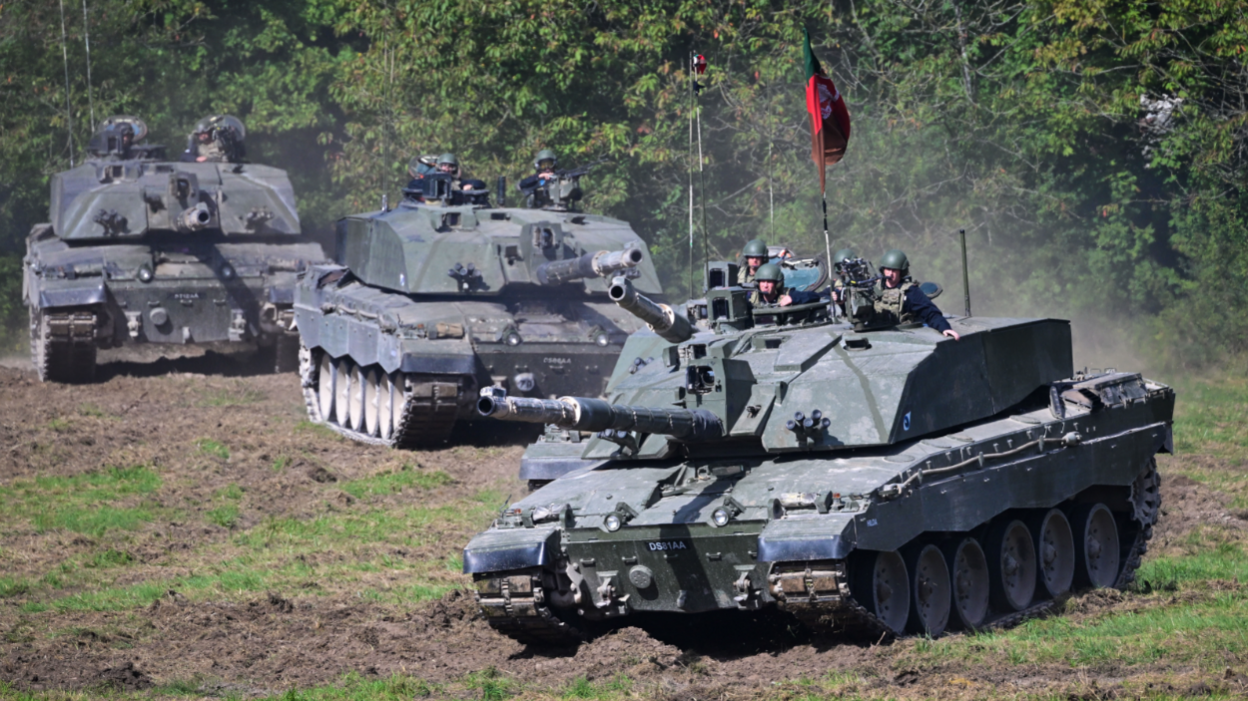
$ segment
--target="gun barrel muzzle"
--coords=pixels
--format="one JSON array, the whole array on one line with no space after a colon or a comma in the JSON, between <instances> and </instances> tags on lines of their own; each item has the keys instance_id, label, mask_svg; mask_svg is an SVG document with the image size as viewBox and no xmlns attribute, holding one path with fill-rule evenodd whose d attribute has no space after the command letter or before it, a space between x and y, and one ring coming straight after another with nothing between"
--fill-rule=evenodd
<instances>
[{"instance_id":1,"label":"gun barrel muzzle","mask_svg":"<svg viewBox=\"0 0 1248 701\"><path fill-rule=\"evenodd\" d=\"M651 330L669 342L676 343L683 342L694 335L693 325L683 316L679 315L668 305L655 302L637 292L628 279L622 276L614 278L608 290L608 296L620 306L648 324Z\"/></svg>"},{"instance_id":2,"label":"gun barrel muzzle","mask_svg":"<svg viewBox=\"0 0 1248 701\"><path fill-rule=\"evenodd\" d=\"M178 220L180 228L190 231L197 231L207 228L211 221L212 217L211 212L205 203L201 202L193 207L186 209L179 215Z\"/></svg>"},{"instance_id":3,"label":"gun barrel muzzle","mask_svg":"<svg viewBox=\"0 0 1248 701\"><path fill-rule=\"evenodd\" d=\"M578 397L563 397L559 399L543 399L507 396L505 391L497 388L484 388L478 401L477 410L481 416L504 420L551 424L564 428L586 431L625 430L648 434L657 433L688 440L704 440L722 437L722 422L713 412L703 409L688 410L612 404L604 400Z\"/></svg>"},{"instance_id":4,"label":"gun barrel muzzle","mask_svg":"<svg viewBox=\"0 0 1248 701\"><path fill-rule=\"evenodd\" d=\"M538 282L543 285L556 285L579 279L606 276L619 271L636 267L643 259L643 252L638 248L627 248L617 251L601 251L585 254L573 259L549 262L541 265L535 271Z\"/></svg>"}]
</instances>

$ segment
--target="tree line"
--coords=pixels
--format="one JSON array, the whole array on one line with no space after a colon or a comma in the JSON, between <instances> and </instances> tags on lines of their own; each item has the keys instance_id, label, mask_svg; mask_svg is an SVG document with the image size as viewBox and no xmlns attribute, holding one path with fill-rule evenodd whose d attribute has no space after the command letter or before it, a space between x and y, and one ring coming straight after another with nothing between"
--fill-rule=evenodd
<instances>
[{"instance_id":1,"label":"tree line","mask_svg":"<svg viewBox=\"0 0 1248 701\"><path fill-rule=\"evenodd\" d=\"M825 249L818 181L810 157L800 40L805 27L850 107L854 127L846 158L829 171L827 206L832 249L847 245L872 258L895 246L909 251L917 275L947 283L950 311L960 311L958 229L967 230L977 313L1059 315L1113 329L1174 366L1195 367L1245 350L1247 269L1248 0L835 0L831 2L759 0L280 0L260 4L235 0L21 0L0 5L0 313L11 329L24 326L17 286L26 232L46 217L49 177L81 157L94 120L119 112L140 115L153 130L148 140L179 150L196 119L210 113L233 113L247 124L249 157L290 171L306 228L324 231L341 215L378 207L383 192L395 200L412 155L454 150L472 176L518 181L540 147L557 149L564 166L603 160L586 181L586 207L628 220L648 242L673 299L688 295L690 261L733 256L747 239L762 237L812 255ZM696 97L690 89L690 57L698 52L710 63Z\"/></svg>"}]
</instances>

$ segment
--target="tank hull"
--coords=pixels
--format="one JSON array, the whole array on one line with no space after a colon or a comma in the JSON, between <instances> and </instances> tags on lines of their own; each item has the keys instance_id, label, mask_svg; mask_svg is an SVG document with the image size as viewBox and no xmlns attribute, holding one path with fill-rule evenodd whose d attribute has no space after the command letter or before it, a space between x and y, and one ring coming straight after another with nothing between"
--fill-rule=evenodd
<instances>
[{"instance_id":1,"label":"tank hull","mask_svg":"<svg viewBox=\"0 0 1248 701\"><path fill-rule=\"evenodd\" d=\"M500 386L523 396L602 395L623 343L641 324L600 296L573 293L519 294L507 300L408 295L363 284L341 266L314 267L295 290L295 318L305 352L304 385L310 418L356 440L407 449L445 442L455 421L472 420L479 387ZM391 428L354 421L349 409L340 417L333 400L320 402L321 368L328 358L335 377L348 378L358 371L363 384L370 372L385 376L404 396L390 411ZM426 417L404 426L402 417L410 404L422 401L432 404ZM345 400L377 402L381 394L353 399L348 388Z\"/></svg>"},{"instance_id":2,"label":"tank hull","mask_svg":"<svg viewBox=\"0 0 1248 701\"><path fill-rule=\"evenodd\" d=\"M276 370L293 370L298 338L291 325L294 289L298 270L325 258L321 245L292 237L272 242L233 242L206 234L187 240L69 245L37 228L28 244L23 283L24 301L31 308L32 358L43 379L86 382L93 378L96 349L138 344L248 343L274 349ZM57 326L73 316L78 321L72 334L58 334ZM73 347L66 356L63 343Z\"/></svg>"},{"instance_id":3,"label":"tank hull","mask_svg":"<svg viewBox=\"0 0 1248 701\"><path fill-rule=\"evenodd\" d=\"M465 571L476 579L481 607L495 628L527 642L572 641L598 623L635 614L703 614L723 610L787 611L816 629L869 630L873 634L936 634L957 626L961 615L964 628L1010 624L1061 599L1061 593L1089 586L1124 586L1131 581L1159 510L1154 454L1170 451L1174 392L1162 385L1131 375L1105 375L1053 383L1066 396L1054 409L1041 399L1029 400L985 420L885 447L836 452L835 454L769 455L744 451L622 468L610 461L572 471L512 506L492 528L470 542L464 552ZM981 588L946 576L944 589L926 590L921 574L940 564L952 572L964 563L968 540L988 554L978 571L998 574L985 579ZM1103 506L1117 538L1105 545L1098 574L1087 554L1092 531L1078 524L1095 522ZM1030 575L1017 575L1017 561L996 557L1011 543L1010 534L1031 533L1036 553ZM957 581L965 584L971 600L982 594L983 611L960 614L959 598L950 596ZM1065 519L1072 533L1069 542L1036 540ZM879 599L881 571L894 579L884 588L895 593L891 603ZM932 602L944 597L944 618L931 618ZM715 510L726 508L730 516L722 526L715 522ZM617 531L607 523L608 516L623 520ZM1003 574L1014 561L1016 575Z\"/></svg>"}]
</instances>

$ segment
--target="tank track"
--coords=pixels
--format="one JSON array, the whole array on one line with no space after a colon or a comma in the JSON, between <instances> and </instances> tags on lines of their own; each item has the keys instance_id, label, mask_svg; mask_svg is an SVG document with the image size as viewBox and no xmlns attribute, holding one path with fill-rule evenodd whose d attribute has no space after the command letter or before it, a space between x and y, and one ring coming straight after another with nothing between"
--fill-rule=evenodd
<instances>
[{"instance_id":1,"label":"tank track","mask_svg":"<svg viewBox=\"0 0 1248 701\"><path fill-rule=\"evenodd\" d=\"M98 319L93 311L72 311L49 313L30 308L30 338L31 362L41 380L45 382L84 383L94 381L97 362L97 347L95 343L95 329Z\"/></svg>"},{"instance_id":2,"label":"tank track","mask_svg":"<svg viewBox=\"0 0 1248 701\"><path fill-rule=\"evenodd\" d=\"M541 582L540 574L530 573L521 573L510 576L477 582L476 600L487 622L494 630L523 644L555 646L566 646L575 645L586 639L583 631L557 617L551 609L544 605L546 599Z\"/></svg>"},{"instance_id":3,"label":"tank track","mask_svg":"<svg viewBox=\"0 0 1248 701\"><path fill-rule=\"evenodd\" d=\"M313 422L327 427L339 434L357 442L400 449L412 449L439 445L449 438L458 414L458 406L453 403L439 403L436 397L418 397L411 389L406 374L396 373L397 385L403 387L403 401L401 406L400 417L390 438L375 436L344 426L329 418L322 416L318 394L319 370L319 355L301 343L298 354L298 366L306 409L309 417Z\"/></svg>"},{"instance_id":4,"label":"tank track","mask_svg":"<svg viewBox=\"0 0 1248 701\"><path fill-rule=\"evenodd\" d=\"M889 637L902 636L902 632L893 630L853 597L848 586L848 579L842 571L838 577L840 600L832 602L806 603L779 602L780 609L792 613L804 626L813 631L843 632L851 635ZM1121 590L1132 584L1148 545L1160 506L1160 497L1158 493L1148 522L1139 523L1131 545L1124 557L1122 567L1113 588ZM1053 599L1040 602L1023 610L997 616L986 621L980 629L1006 629L1060 608L1065 599ZM1143 476L1145 481L1155 481L1156 469L1155 460L1151 460Z\"/></svg>"}]
</instances>

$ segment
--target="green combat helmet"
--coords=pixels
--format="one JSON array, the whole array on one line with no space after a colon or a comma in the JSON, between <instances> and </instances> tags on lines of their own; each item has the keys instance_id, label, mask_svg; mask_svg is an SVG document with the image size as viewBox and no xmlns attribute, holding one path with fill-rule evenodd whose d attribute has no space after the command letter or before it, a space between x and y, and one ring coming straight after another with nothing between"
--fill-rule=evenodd
<instances>
[{"instance_id":1,"label":"green combat helmet","mask_svg":"<svg viewBox=\"0 0 1248 701\"><path fill-rule=\"evenodd\" d=\"M817 633L848 629L876 641L890 635L938 636L951 627L973 630L1023 621L1047 611L1061 612L1070 592L1131 584L1160 511L1157 452L1172 452L1173 390L1133 372L1074 373L1069 322L1042 318L952 318L961 342L919 325L861 332L830 314L825 302L755 309L742 287L715 287L683 309L652 303L617 277L608 295L650 326L628 338L604 397L512 397L499 387L483 388L477 412L498 419L551 425L582 437L557 456L548 442L532 445L522 460L557 458L568 472L507 507L463 549L463 569L472 577L484 619L495 630L528 644L561 646L614 626L641 625L657 631L702 623L710 613L731 611L786 625L790 615Z\"/></svg>"},{"instance_id":2,"label":"green combat helmet","mask_svg":"<svg viewBox=\"0 0 1248 701\"><path fill-rule=\"evenodd\" d=\"M557 169L558 164L558 160L554 151L550 149L542 149L535 155L534 162L534 169L540 171Z\"/></svg>"},{"instance_id":3,"label":"green combat helmet","mask_svg":"<svg viewBox=\"0 0 1248 701\"><path fill-rule=\"evenodd\" d=\"M757 257L763 258L765 262L768 258L768 247L765 241L758 239L750 240L743 248L742 253L743 258Z\"/></svg>"},{"instance_id":4,"label":"green combat helmet","mask_svg":"<svg viewBox=\"0 0 1248 701\"><path fill-rule=\"evenodd\" d=\"M833 257L833 265L840 266L845 260L852 260L858 258L854 250L850 248L843 248L836 252Z\"/></svg>"},{"instance_id":5,"label":"green combat helmet","mask_svg":"<svg viewBox=\"0 0 1248 701\"><path fill-rule=\"evenodd\" d=\"M899 270L905 273L909 271L909 262L905 253L898 249L890 249L884 253L880 260L878 267L881 269L885 268Z\"/></svg>"},{"instance_id":6,"label":"green combat helmet","mask_svg":"<svg viewBox=\"0 0 1248 701\"><path fill-rule=\"evenodd\" d=\"M773 263L765 263L757 269L755 276L755 282L769 281L782 283L784 279L784 275L780 265Z\"/></svg>"}]
</instances>

